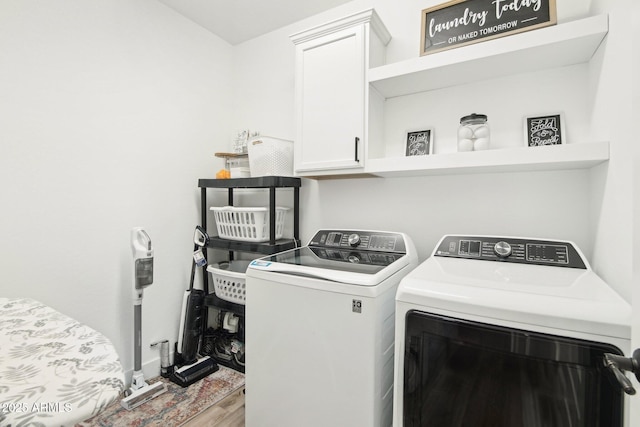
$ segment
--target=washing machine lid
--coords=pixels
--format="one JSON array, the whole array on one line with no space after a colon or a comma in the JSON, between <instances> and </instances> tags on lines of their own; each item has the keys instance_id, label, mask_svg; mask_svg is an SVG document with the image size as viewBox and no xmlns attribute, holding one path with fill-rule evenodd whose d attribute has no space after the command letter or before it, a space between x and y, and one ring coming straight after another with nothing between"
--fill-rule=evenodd
<instances>
[{"instance_id":1,"label":"washing machine lid","mask_svg":"<svg viewBox=\"0 0 640 427\"><path fill-rule=\"evenodd\" d=\"M332 230L319 230L306 246L264 257L252 262L248 268L278 273L310 277L342 283L373 287L411 263L417 264L417 259L413 245L409 237L403 233L357 230Z\"/></svg>"},{"instance_id":2,"label":"washing machine lid","mask_svg":"<svg viewBox=\"0 0 640 427\"><path fill-rule=\"evenodd\" d=\"M413 304L427 312L431 309L442 310L455 314L486 318L487 322L496 321L505 321L561 330L570 330L581 333L630 339L631 306L592 271L579 249L572 242L532 239L467 236L445 236L428 259L401 280L396 300ZM500 251L505 247L502 242L512 247L510 256L502 257L495 253L494 248ZM468 241L480 242L479 247L473 244L473 254L469 256ZM509 258L516 250L520 252L513 258ZM567 255L575 259L569 262Z\"/></svg>"}]
</instances>

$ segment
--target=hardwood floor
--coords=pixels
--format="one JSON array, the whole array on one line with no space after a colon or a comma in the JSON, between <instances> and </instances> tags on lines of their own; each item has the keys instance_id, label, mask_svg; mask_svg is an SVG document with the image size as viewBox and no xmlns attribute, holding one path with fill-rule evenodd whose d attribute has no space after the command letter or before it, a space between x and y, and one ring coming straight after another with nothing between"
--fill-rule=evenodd
<instances>
[{"instance_id":1,"label":"hardwood floor","mask_svg":"<svg viewBox=\"0 0 640 427\"><path fill-rule=\"evenodd\" d=\"M221 427L244 427L245 423L244 418L244 405L245 401L244 394L244 387L226 397L221 401L207 410L202 412L182 425L182 427L208 427L212 426Z\"/></svg>"}]
</instances>

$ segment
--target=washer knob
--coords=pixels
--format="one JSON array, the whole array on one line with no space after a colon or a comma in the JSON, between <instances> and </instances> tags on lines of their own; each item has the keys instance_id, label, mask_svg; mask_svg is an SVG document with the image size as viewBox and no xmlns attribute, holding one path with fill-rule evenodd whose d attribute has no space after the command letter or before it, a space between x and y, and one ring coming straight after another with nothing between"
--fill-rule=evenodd
<instances>
[{"instance_id":1,"label":"washer knob","mask_svg":"<svg viewBox=\"0 0 640 427\"><path fill-rule=\"evenodd\" d=\"M354 233L348 236L348 242L350 246L354 247L358 246L361 242L360 236L358 234Z\"/></svg>"},{"instance_id":2,"label":"washer knob","mask_svg":"<svg viewBox=\"0 0 640 427\"><path fill-rule=\"evenodd\" d=\"M501 258L505 258L509 257L512 253L512 248L510 244L504 241L500 241L495 244L494 248L494 252L497 256Z\"/></svg>"}]
</instances>

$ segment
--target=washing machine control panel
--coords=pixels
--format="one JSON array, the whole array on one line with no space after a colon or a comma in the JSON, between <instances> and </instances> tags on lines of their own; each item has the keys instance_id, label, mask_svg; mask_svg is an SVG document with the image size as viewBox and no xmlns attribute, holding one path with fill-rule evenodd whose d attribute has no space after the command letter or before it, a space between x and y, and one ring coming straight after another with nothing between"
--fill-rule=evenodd
<instances>
[{"instance_id":1,"label":"washing machine control panel","mask_svg":"<svg viewBox=\"0 0 640 427\"><path fill-rule=\"evenodd\" d=\"M449 257L530 264L586 269L586 265L581 255L571 242L505 237L471 236L456 236L450 235L443 238L434 252L433 256Z\"/></svg>"},{"instance_id":2,"label":"washing machine control panel","mask_svg":"<svg viewBox=\"0 0 640 427\"><path fill-rule=\"evenodd\" d=\"M353 230L319 230L309 243L309 247L339 248L352 249L381 252L406 253L406 246L403 234L399 233L375 231Z\"/></svg>"}]
</instances>

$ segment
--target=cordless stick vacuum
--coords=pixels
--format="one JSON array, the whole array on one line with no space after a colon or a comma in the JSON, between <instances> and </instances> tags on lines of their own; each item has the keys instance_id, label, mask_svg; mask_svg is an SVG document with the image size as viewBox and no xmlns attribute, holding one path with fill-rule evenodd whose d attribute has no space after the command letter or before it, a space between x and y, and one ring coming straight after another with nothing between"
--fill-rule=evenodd
<instances>
[{"instance_id":1,"label":"cordless stick vacuum","mask_svg":"<svg viewBox=\"0 0 640 427\"><path fill-rule=\"evenodd\" d=\"M204 290L194 289L194 284L196 267L206 267L207 261L201 250L209 243L209 236L202 227L197 226L194 233L194 250L190 284L183 297L181 317L178 340L176 344L176 361L171 380L178 385L185 387L217 371L219 368L216 362L208 356L197 358L198 348L203 329L204 317L204 302L205 294Z\"/></svg>"},{"instance_id":2,"label":"cordless stick vacuum","mask_svg":"<svg viewBox=\"0 0 640 427\"><path fill-rule=\"evenodd\" d=\"M130 389L125 392L125 397L120 403L125 409L130 410L154 398L167 391L166 384L162 382L157 382L150 385L145 381L141 364L141 349L142 307L143 289L153 283L153 250L151 240L145 230L140 227L136 227L131 230L131 244L134 261L134 290L133 294L134 302L134 370Z\"/></svg>"}]
</instances>

